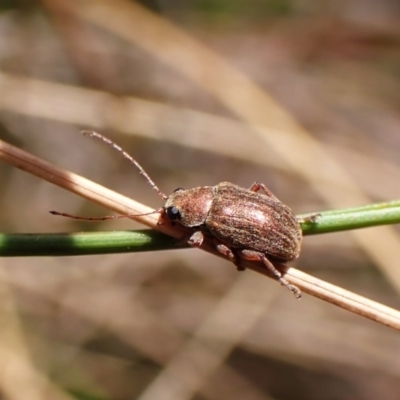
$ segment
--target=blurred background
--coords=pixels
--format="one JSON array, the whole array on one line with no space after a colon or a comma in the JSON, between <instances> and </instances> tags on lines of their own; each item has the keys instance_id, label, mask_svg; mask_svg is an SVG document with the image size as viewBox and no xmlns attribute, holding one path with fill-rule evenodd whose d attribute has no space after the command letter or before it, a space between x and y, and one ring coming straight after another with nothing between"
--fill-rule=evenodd
<instances>
[{"instance_id":1,"label":"blurred background","mask_svg":"<svg viewBox=\"0 0 400 400\"><path fill-rule=\"evenodd\" d=\"M164 192L227 181L246 187L260 180L297 213L336 209L400 198L400 2L393 0L304 1L299 0L7 0L0 1L0 138L155 208L162 203L131 164L105 145L79 134L80 129L95 129L113 139L138 159ZM34 400L223 399L400 399L400 333L306 295L299 301L276 283L250 271L239 274L231 263L195 250L172 250L163 252L98 256L0 259L0 399ZM400 230L393 226L306 237L301 257L292 265L299 269L394 308L400 309ZM80 215L101 216L110 212L1 162L0 222L1 232L62 232L134 229L140 227L131 221L84 223L48 215L53 209Z\"/></svg>"}]
</instances>

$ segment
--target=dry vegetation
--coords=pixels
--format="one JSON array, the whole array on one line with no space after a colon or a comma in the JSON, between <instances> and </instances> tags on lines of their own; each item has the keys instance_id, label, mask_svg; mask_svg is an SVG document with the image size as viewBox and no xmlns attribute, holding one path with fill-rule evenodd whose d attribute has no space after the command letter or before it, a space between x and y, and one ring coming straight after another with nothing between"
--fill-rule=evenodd
<instances>
[{"instance_id":1,"label":"dry vegetation","mask_svg":"<svg viewBox=\"0 0 400 400\"><path fill-rule=\"evenodd\" d=\"M159 207L161 202L129 163L102 144L79 135L81 128L94 128L110 136L139 160L166 194L178 187L208 185L227 180L248 187L255 179L265 183L297 213L354 206L399 198L400 100L400 11L390 0L367 6L362 2L323 2L317 6L261 0L248 2L257 12L245 12L244 0L233 10L224 1L157 2L159 14L139 2L121 0L42 0L3 10L0 16L0 138L151 206ZM398 399L400 395L400 333L305 295L300 302L277 284L249 271L240 274L227 262L194 249L165 252L83 257L0 259L0 391L2 399L111 399L115 400L192 399ZM397 227L384 227L306 238L297 268L399 310L400 306L400 239ZM47 211L54 209L82 215L104 215L108 211L1 162L0 226L2 232L47 232L133 229L139 226L129 221L89 224L53 217Z\"/></svg>"}]
</instances>

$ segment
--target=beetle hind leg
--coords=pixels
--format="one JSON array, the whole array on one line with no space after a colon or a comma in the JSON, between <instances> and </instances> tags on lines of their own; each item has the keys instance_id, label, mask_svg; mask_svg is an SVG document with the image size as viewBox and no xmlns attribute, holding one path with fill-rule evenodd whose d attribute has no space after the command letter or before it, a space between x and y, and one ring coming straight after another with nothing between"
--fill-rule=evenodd
<instances>
[{"instance_id":1,"label":"beetle hind leg","mask_svg":"<svg viewBox=\"0 0 400 400\"><path fill-rule=\"evenodd\" d=\"M297 299L301 299L301 291L294 285L290 284L287 280L283 278L281 273L263 253L251 250L240 250L240 254L244 259L248 260L252 260L261 261L267 269L279 282L293 293Z\"/></svg>"},{"instance_id":2,"label":"beetle hind leg","mask_svg":"<svg viewBox=\"0 0 400 400\"><path fill-rule=\"evenodd\" d=\"M249 190L257 193L258 192L261 190L266 196L276 200L279 201L279 199L269 190L265 184L258 182L254 182L250 188L249 189Z\"/></svg>"},{"instance_id":3,"label":"beetle hind leg","mask_svg":"<svg viewBox=\"0 0 400 400\"><path fill-rule=\"evenodd\" d=\"M235 254L229 247L222 243L218 241L214 241L216 249L222 254L228 258L232 262L236 265L238 271L242 271L246 269L245 268L239 264L238 258Z\"/></svg>"}]
</instances>

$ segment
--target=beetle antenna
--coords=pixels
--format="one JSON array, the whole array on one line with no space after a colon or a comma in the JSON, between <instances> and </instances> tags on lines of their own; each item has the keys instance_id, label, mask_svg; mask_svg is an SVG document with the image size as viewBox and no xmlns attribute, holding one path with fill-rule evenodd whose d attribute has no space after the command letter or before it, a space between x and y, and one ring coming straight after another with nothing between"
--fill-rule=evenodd
<instances>
[{"instance_id":1,"label":"beetle antenna","mask_svg":"<svg viewBox=\"0 0 400 400\"><path fill-rule=\"evenodd\" d=\"M137 214L115 215L116 216L109 215L101 217L92 217L78 216L66 213L55 211L49 211L50 214L58 216L65 217L78 220L91 221L97 221L114 220L124 218L136 217L141 216L145 216L157 213L161 212L159 211L161 210L157 210L150 212L141 214Z\"/></svg>"},{"instance_id":2,"label":"beetle antenna","mask_svg":"<svg viewBox=\"0 0 400 400\"><path fill-rule=\"evenodd\" d=\"M106 137L94 131L84 130L82 134L102 140L104 142L119 152L127 159L138 168L139 172L146 180L153 189L157 192L159 196L165 200L168 198L158 187L150 177L139 163L130 155L114 142Z\"/></svg>"}]
</instances>

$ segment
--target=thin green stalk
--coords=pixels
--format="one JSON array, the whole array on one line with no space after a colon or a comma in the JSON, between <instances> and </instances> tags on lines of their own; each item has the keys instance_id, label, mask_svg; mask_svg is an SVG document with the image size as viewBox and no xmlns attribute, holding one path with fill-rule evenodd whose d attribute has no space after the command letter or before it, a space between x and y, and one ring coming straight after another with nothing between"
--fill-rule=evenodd
<instances>
[{"instance_id":1,"label":"thin green stalk","mask_svg":"<svg viewBox=\"0 0 400 400\"><path fill-rule=\"evenodd\" d=\"M312 215L317 215L314 222L305 222L301 224L304 235L327 233L370 227L374 226L400 223L400 200L383 203L377 203L360 207L337 210L324 211L319 213L299 215L299 218L306 218Z\"/></svg>"},{"instance_id":2,"label":"thin green stalk","mask_svg":"<svg viewBox=\"0 0 400 400\"><path fill-rule=\"evenodd\" d=\"M175 240L168 236L156 231L148 229L149 230L101 232L42 234L0 234L0 256L6 257L15 256L62 256L104 254L164 250L177 248ZM400 200L386 203L379 203L361 207L320 212L314 222L301 223L304 235L319 234L382 225L400 223ZM316 214L299 215L300 219Z\"/></svg>"},{"instance_id":3,"label":"thin green stalk","mask_svg":"<svg viewBox=\"0 0 400 400\"><path fill-rule=\"evenodd\" d=\"M103 254L164 250L176 248L176 244L173 238L163 234L154 230L146 229L148 230L126 231L74 233L36 234L0 234L0 256L4 257L19 256L62 256Z\"/></svg>"}]
</instances>

